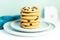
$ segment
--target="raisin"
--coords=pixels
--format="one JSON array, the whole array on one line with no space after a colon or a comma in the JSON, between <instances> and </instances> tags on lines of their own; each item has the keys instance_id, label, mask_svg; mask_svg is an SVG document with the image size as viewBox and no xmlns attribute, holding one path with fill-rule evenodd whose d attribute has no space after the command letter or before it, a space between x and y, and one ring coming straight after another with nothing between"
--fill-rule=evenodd
<instances>
[{"instance_id":1,"label":"raisin","mask_svg":"<svg viewBox=\"0 0 60 40\"><path fill-rule=\"evenodd\" d=\"M32 26L32 23L29 25Z\"/></svg>"}]
</instances>

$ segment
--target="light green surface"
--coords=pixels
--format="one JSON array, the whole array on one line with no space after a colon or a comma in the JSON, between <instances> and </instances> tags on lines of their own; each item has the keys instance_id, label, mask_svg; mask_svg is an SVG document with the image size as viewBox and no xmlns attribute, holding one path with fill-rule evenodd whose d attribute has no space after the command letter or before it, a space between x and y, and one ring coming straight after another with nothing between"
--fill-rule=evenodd
<instances>
[{"instance_id":1,"label":"light green surface","mask_svg":"<svg viewBox=\"0 0 60 40\"><path fill-rule=\"evenodd\" d=\"M43 8L43 7L48 6L56 6L59 12L60 12L60 0L0 0L0 16L7 15L14 15L19 14L19 11L22 6L33 5L38 5ZM58 15L60 18L60 13Z\"/></svg>"}]
</instances>

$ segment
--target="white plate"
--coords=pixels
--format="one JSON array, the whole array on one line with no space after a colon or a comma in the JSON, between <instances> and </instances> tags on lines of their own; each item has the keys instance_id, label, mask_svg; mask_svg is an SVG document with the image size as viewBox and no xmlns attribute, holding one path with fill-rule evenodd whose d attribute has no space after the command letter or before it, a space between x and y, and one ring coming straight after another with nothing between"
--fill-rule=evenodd
<instances>
[{"instance_id":1,"label":"white plate","mask_svg":"<svg viewBox=\"0 0 60 40\"><path fill-rule=\"evenodd\" d=\"M11 27L16 30L18 31L29 32L36 32L45 31L50 28L50 24L46 22L42 21L41 22L39 28L35 29L27 29L20 27L20 21L18 19L17 21L13 21L11 24Z\"/></svg>"},{"instance_id":2,"label":"white plate","mask_svg":"<svg viewBox=\"0 0 60 40\"><path fill-rule=\"evenodd\" d=\"M28 37L33 36L40 36L51 30L55 28L55 26L54 25L50 23L49 26L50 24L50 28L46 31L35 33L26 33L17 31L11 28L10 23L12 22L8 22L6 23L5 23L3 27L4 27L4 31L5 31L10 34L18 36L30 36Z\"/></svg>"}]
</instances>

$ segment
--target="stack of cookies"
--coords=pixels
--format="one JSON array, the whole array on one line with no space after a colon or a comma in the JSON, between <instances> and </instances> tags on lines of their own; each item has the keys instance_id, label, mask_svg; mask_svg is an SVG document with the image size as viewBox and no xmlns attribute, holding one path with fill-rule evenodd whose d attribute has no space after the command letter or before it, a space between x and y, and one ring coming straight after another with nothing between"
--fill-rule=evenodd
<instances>
[{"instance_id":1,"label":"stack of cookies","mask_svg":"<svg viewBox=\"0 0 60 40\"><path fill-rule=\"evenodd\" d=\"M40 22L39 15L39 11L40 11L38 7L32 6L34 7L25 7L21 9L21 21L20 19L21 24L20 22L21 27L25 28L30 29L38 28L39 26L39 20Z\"/></svg>"}]
</instances>

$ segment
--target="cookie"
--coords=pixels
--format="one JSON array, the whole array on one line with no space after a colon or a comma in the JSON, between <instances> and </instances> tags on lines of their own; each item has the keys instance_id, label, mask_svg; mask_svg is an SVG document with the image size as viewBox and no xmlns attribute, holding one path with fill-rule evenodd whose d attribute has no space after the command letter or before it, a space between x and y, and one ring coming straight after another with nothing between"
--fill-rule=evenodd
<instances>
[{"instance_id":1,"label":"cookie","mask_svg":"<svg viewBox=\"0 0 60 40\"><path fill-rule=\"evenodd\" d=\"M21 12L21 15L39 15L39 12Z\"/></svg>"},{"instance_id":2,"label":"cookie","mask_svg":"<svg viewBox=\"0 0 60 40\"><path fill-rule=\"evenodd\" d=\"M34 28L38 28L40 21L39 15L40 11L38 7L32 6L34 7L30 6L32 7L25 7L21 9L21 17L20 24L22 28L26 28L30 29Z\"/></svg>"},{"instance_id":3,"label":"cookie","mask_svg":"<svg viewBox=\"0 0 60 40\"><path fill-rule=\"evenodd\" d=\"M22 16L21 19L33 20L35 20L39 19L39 16Z\"/></svg>"},{"instance_id":4,"label":"cookie","mask_svg":"<svg viewBox=\"0 0 60 40\"><path fill-rule=\"evenodd\" d=\"M33 6L29 6L31 7L25 7L20 10L23 12L39 12L39 10L40 12L39 7Z\"/></svg>"},{"instance_id":5,"label":"cookie","mask_svg":"<svg viewBox=\"0 0 60 40\"><path fill-rule=\"evenodd\" d=\"M39 22L40 20L41 19L30 20L26 20L22 19L19 21L24 22Z\"/></svg>"},{"instance_id":6,"label":"cookie","mask_svg":"<svg viewBox=\"0 0 60 40\"><path fill-rule=\"evenodd\" d=\"M35 29L40 27L38 26L28 26L25 25L21 26L22 28L29 29Z\"/></svg>"},{"instance_id":7,"label":"cookie","mask_svg":"<svg viewBox=\"0 0 60 40\"><path fill-rule=\"evenodd\" d=\"M23 23L25 22L21 23L21 25L33 26L39 25L39 22L35 22L34 24L34 22L30 23Z\"/></svg>"},{"instance_id":8,"label":"cookie","mask_svg":"<svg viewBox=\"0 0 60 40\"><path fill-rule=\"evenodd\" d=\"M37 23L23 23L22 22L21 27L30 29L33 28L38 28L39 26L39 22L35 22Z\"/></svg>"}]
</instances>

